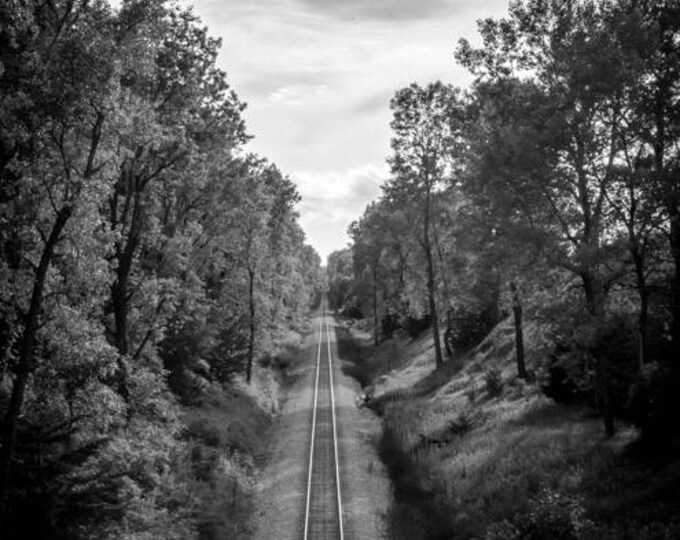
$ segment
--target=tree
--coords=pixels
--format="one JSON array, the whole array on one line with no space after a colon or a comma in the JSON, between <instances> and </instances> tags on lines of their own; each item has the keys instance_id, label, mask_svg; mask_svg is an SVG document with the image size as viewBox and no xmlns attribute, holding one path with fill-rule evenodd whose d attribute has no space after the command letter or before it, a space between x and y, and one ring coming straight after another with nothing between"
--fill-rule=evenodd
<instances>
[{"instance_id":1,"label":"tree","mask_svg":"<svg viewBox=\"0 0 680 540\"><path fill-rule=\"evenodd\" d=\"M16 285L28 285L23 291L16 290L12 296L24 296L14 308L20 322L19 338L13 345L17 350L16 375L13 381L9 404L2 423L2 453L0 459L0 512L4 512L8 487L10 483L19 420L30 376L35 364L35 349L40 327L45 324L45 296L49 288L50 270L64 240L68 224L97 192L99 182L106 183L106 142L103 135L104 124L111 120L115 106L111 101L116 92L115 69L112 60L113 43L110 30L110 14L103 6L69 5L57 4L49 14L33 3L23 11L24 19L6 5L1 14L16 37L2 39L3 76L12 82L2 90L3 116L18 122L12 127L3 123L1 135L4 154L1 173L4 190L12 206L20 212L34 208L33 217L14 215L14 228L4 239L6 248L19 257L12 266L27 280L16 280ZM27 72L31 68L42 72L48 84L35 85ZM92 44L86 51L78 45L83 38ZM26 62L33 57L28 70Z\"/></svg>"},{"instance_id":2,"label":"tree","mask_svg":"<svg viewBox=\"0 0 680 540\"><path fill-rule=\"evenodd\" d=\"M372 309L374 320L374 344L379 346L380 340L379 289L383 279L382 275L384 271L381 262L387 249L386 240L390 228L387 222L389 215L384 213L384 206L373 202L365 211L363 216L359 222L355 222L350 225L349 234L353 241L352 252L355 281L354 286L356 291L358 285L358 281L366 275L370 275L372 294Z\"/></svg>"},{"instance_id":3,"label":"tree","mask_svg":"<svg viewBox=\"0 0 680 540\"><path fill-rule=\"evenodd\" d=\"M614 28L626 48L635 79L630 91L631 109L631 118L627 126L640 144L633 166L631 182L642 173L651 182L654 203L662 206L667 215L668 238L674 270L671 280L672 295L671 304L671 338L674 349L672 355L676 360L680 357L680 196L678 140L680 136L676 127L680 119L678 96L680 89L680 7L674 2L664 1L658 2L648 1L636 2L622 1L617 14L619 24ZM640 257L644 258L639 241L632 239L638 250L635 255L637 266L641 265ZM644 318L644 307L640 314L642 325Z\"/></svg>"},{"instance_id":4,"label":"tree","mask_svg":"<svg viewBox=\"0 0 680 540\"><path fill-rule=\"evenodd\" d=\"M0 529L7 538L195 538L197 534L197 486L217 479L218 471L205 476L204 457L191 454L176 397L197 407L206 394L231 383L232 366L254 351L272 355L285 332L293 332L302 321L319 280L320 258L305 242L295 209L299 196L291 182L265 161L236 155L247 138L241 115L243 106L216 65L219 42L210 38L193 13L161 0L125 0L115 10L104 1L7 2L0 6L0 363L0 463Z\"/></svg>"},{"instance_id":5,"label":"tree","mask_svg":"<svg viewBox=\"0 0 680 540\"><path fill-rule=\"evenodd\" d=\"M527 168L523 165L512 174L503 176L513 195L519 198L522 210L535 213L528 217L551 242L549 256L555 263L578 276L582 284L586 308L595 328L603 328L608 291L622 270L610 267L608 258L612 248L609 238L612 226L607 199L616 178L617 160L621 151L622 112L624 91L629 81L622 45L611 31L607 3L585 3L529 2L513 4L509 19L501 21L486 20L479 26L485 43L481 50L472 50L466 42L462 42L457 57L478 75L478 86L487 96L509 105L509 111L520 113L503 129L511 145L523 145L525 151L511 156L538 155L537 165L542 170ZM597 367L599 391L608 435L614 430L607 375L610 367L593 353ZM507 111L492 113L499 119L509 116ZM525 157L511 158L516 161L527 161ZM502 111L496 105L486 110ZM588 346L593 352L597 345L593 343Z\"/></svg>"},{"instance_id":6,"label":"tree","mask_svg":"<svg viewBox=\"0 0 680 540\"><path fill-rule=\"evenodd\" d=\"M387 198L410 200L418 211L418 223L420 230L420 245L425 256L429 313L431 317L437 369L443 365L436 296L436 278L435 255L433 251L433 198L452 169L452 157L455 153L457 130L457 92L451 87L438 82L422 88L415 83L397 92L391 103L393 118L391 125L394 135L391 142L392 155L388 161L395 177L384 187Z\"/></svg>"},{"instance_id":7,"label":"tree","mask_svg":"<svg viewBox=\"0 0 680 540\"><path fill-rule=\"evenodd\" d=\"M161 247L176 234L191 205L200 195L207 159L229 159L228 152L246 140L241 113L243 107L227 84L223 73L215 65L219 41L208 37L206 31L190 11L172 7L151 14L155 23L152 32L161 32L157 48L139 49L139 33L149 32L147 25L123 26L126 32L118 38L146 61L127 64L123 80L129 105L127 112L134 121L120 130L120 177L108 201L106 218L116 238L112 260L116 276L111 285L111 338L120 353L118 384L122 396L127 394L128 361L138 359L154 332L154 321L168 305L166 292L154 300L155 307L146 321L137 320L134 344L130 342L130 313L142 314L140 307L149 304L141 295L140 280L149 279L143 273L157 274L165 252ZM165 201L176 201L186 204L178 223L169 223L170 208ZM136 15L137 4L125 5L120 17L125 20ZM186 179L191 177L198 179L193 187ZM165 226L155 229L159 221ZM160 289L167 288L159 281Z\"/></svg>"},{"instance_id":8,"label":"tree","mask_svg":"<svg viewBox=\"0 0 680 540\"><path fill-rule=\"evenodd\" d=\"M350 299L352 291L352 283L354 279L353 269L352 254L351 249L347 248L333 252L329 255L326 269L328 277L329 288L328 295L330 307L336 310L346 307Z\"/></svg>"}]
</instances>

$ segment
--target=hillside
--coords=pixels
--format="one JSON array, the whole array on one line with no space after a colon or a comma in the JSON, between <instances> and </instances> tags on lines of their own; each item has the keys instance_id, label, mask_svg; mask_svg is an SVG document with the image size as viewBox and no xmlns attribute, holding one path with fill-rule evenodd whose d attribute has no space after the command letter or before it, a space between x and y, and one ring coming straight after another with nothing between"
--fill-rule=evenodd
<instances>
[{"instance_id":1,"label":"hillside","mask_svg":"<svg viewBox=\"0 0 680 540\"><path fill-rule=\"evenodd\" d=\"M477 347L463 357L449 360L442 370L434 371L434 352L429 332L415 339L400 334L374 348L369 333L358 324L347 323L342 336L345 348L354 348L354 375L365 383L369 405L382 416L385 430L379 449L392 477L397 501L390 512L390 538L397 539L562 539L671 539L680 537L680 521L675 517L680 509L680 462L668 457L646 455L636 450L636 430L622 424L615 438L607 439L602 435L601 420L589 408L560 405L541 394L540 339L536 330L527 336L530 368L537 369L538 381L529 385L515 376L512 327L504 320Z\"/></svg>"}]
</instances>

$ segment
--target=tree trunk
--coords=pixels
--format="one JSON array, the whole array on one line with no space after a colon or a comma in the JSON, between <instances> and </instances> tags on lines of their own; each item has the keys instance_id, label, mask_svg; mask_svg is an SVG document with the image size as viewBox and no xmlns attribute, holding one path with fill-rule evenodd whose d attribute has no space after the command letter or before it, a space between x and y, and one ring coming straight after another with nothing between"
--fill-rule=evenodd
<instances>
[{"instance_id":1,"label":"tree trunk","mask_svg":"<svg viewBox=\"0 0 680 540\"><path fill-rule=\"evenodd\" d=\"M634 262L636 278L636 282L640 303L640 310L638 316L638 359L640 372L642 370L647 360L648 322L648 294L644 269L644 260L638 248L632 248L632 257Z\"/></svg>"},{"instance_id":2,"label":"tree trunk","mask_svg":"<svg viewBox=\"0 0 680 540\"><path fill-rule=\"evenodd\" d=\"M111 288L111 296L114 315L114 324L115 326L113 336L114 345L118 351L117 360L117 370L114 381L118 394L123 398L125 402L129 401L128 367L125 359L128 353L127 326L128 305L127 290L127 275L118 277Z\"/></svg>"},{"instance_id":3,"label":"tree trunk","mask_svg":"<svg viewBox=\"0 0 680 540\"><path fill-rule=\"evenodd\" d=\"M668 113L674 108L674 86L676 82L671 71L665 69L667 60L666 54L675 49L674 45L667 41L674 39L674 33L670 32L664 34L663 27L659 26L663 55L657 74L657 84L654 90L654 115L656 128L653 143L657 186L661 188L660 197L666 208L670 219L670 246L674 264L674 271L672 279L671 334L671 340L673 364L674 369L680 371L680 196L678 192L679 182L676 175L671 175L667 168L666 151L668 147L672 147L672 136L668 124Z\"/></svg>"},{"instance_id":4,"label":"tree trunk","mask_svg":"<svg viewBox=\"0 0 680 540\"><path fill-rule=\"evenodd\" d=\"M523 308L518 288L515 282L511 281L510 286L512 297L513 312L515 335L516 360L518 376L522 379L527 379L528 377L526 369L525 360L523 328Z\"/></svg>"},{"instance_id":5,"label":"tree trunk","mask_svg":"<svg viewBox=\"0 0 680 540\"><path fill-rule=\"evenodd\" d=\"M141 241L143 209L140 181L127 171L121 178L121 187L126 197L122 213L118 216L118 193L114 192L111 201L111 225L114 230L121 224L123 232L129 219L128 231L116 243L115 249L116 271L115 280L111 286L111 303L114 319L114 328L112 332L112 341L118 352L116 382L117 391L125 401L129 401L129 376L126 358L130 350L130 345L128 339L128 315L130 298L129 291L129 278L132 271L136 253Z\"/></svg>"},{"instance_id":6,"label":"tree trunk","mask_svg":"<svg viewBox=\"0 0 680 540\"><path fill-rule=\"evenodd\" d=\"M377 264L373 269L373 300L374 322L374 343L376 347L380 344L379 325L378 302L378 292L377 269Z\"/></svg>"},{"instance_id":7,"label":"tree trunk","mask_svg":"<svg viewBox=\"0 0 680 540\"><path fill-rule=\"evenodd\" d=\"M608 368L609 359L604 355L596 359L596 367L601 406L602 410L605 433L606 437L610 438L614 436L616 432L615 420L613 410L613 405L611 399L611 386L609 383L610 374Z\"/></svg>"},{"instance_id":8,"label":"tree trunk","mask_svg":"<svg viewBox=\"0 0 680 540\"><path fill-rule=\"evenodd\" d=\"M114 318L114 329L113 336L114 344L120 355L126 355L128 352L127 329L127 300L128 276L118 271L118 276L111 288L111 296Z\"/></svg>"},{"instance_id":9,"label":"tree trunk","mask_svg":"<svg viewBox=\"0 0 680 540\"><path fill-rule=\"evenodd\" d=\"M591 354L595 357L596 383L606 436L610 437L614 435L616 430L613 411L613 405L611 401L611 391L610 376L606 351L597 351L597 343L590 343ZM602 329L604 323L605 295L600 282L592 272L584 272L581 276L584 286L587 308L596 330Z\"/></svg>"},{"instance_id":10,"label":"tree trunk","mask_svg":"<svg viewBox=\"0 0 680 540\"><path fill-rule=\"evenodd\" d=\"M2 451L0 455L0 518L4 515L7 499L8 489L11 476L12 461L15 448L18 422L29 377L33 367L33 351L39 326L39 319L43 303L45 282L49 268L62 232L72 213L72 206L64 206L58 213L42 253L38 267L35 274L29 310L26 316L24 330L20 341L17 374L13 384L9 405L5 416L2 428Z\"/></svg>"},{"instance_id":11,"label":"tree trunk","mask_svg":"<svg viewBox=\"0 0 680 540\"><path fill-rule=\"evenodd\" d=\"M438 318L436 302L435 279L435 272L434 263L430 238L430 224L431 217L430 213L431 203L431 197L430 188L428 188L425 207L423 245L427 263L427 283L429 308L432 324L432 329L435 351L435 362L437 370L443 366L443 360L439 332Z\"/></svg>"},{"instance_id":12,"label":"tree trunk","mask_svg":"<svg viewBox=\"0 0 680 540\"><path fill-rule=\"evenodd\" d=\"M453 307L449 307L446 311L446 329L444 335L444 345L446 354L449 358L453 357L454 350L451 344L452 339L454 331L454 322L453 317L454 311Z\"/></svg>"},{"instance_id":13,"label":"tree trunk","mask_svg":"<svg viewBox=\"0 0 680 540\"><path fill-rule=\"evenodd\" d=\"M672 319L671 328L672 348L673 352L672 356L675 362L675 368L680 370L680 211L676 210L671 216L670 231L670 238L671 250L674 263L674 272L672 286ZM680 200L676 203L680 204Z\"/></svg>"},{"instance_id":14,"label":"tree trunk","mask_svg":"<svg viewBox=\"0 0 680 540\"><path fill-rule=\"evenodd\" d=\"M249 332L248 353L246 375L246 382L250 385L252 378L252 371L253 367L255 343L256 325L256 308L254 291L255 275L255 270L250 266L248 267L249 285L249 307L250 311Z\"/></svg>"}]
</instances>

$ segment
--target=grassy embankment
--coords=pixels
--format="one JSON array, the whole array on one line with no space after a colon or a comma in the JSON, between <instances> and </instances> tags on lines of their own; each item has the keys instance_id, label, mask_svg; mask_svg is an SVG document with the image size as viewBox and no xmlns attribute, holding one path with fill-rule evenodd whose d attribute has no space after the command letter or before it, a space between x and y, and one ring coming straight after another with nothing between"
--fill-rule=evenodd
<instances>
[{"instance_id":1,"label":"grassy embankment","mask_svg":"<svg viewBox=\"0 0 680 540\"><path fill-rule=\"evenodd\" d=\"M479 346L461 358L450 360L441 371L435 372L432 342L429 334L413 340L402 335L373 348L368 334L356 328L339 331L340 345L357 360L349 371L375 394L370 405L384 418L384 432L379 451L391 474L397 500L388 518L390 539L581 540L668 540L680 538L680 467L680 462L668 457L643 455L635 451L635 430L622 425L616 438L605 440L601 420L585 407L563 407L542 395L539 383L527 384L515 376L513 334L510 324L501 323ZM541 359L538 335L528 332L529 368L538 369Z\"/></svg>"},{"instance_id":2,"label":"grassy embankment","mask_svg":"<svg viewBox=\"0 0 680 540\"><path fill-rule=\"evenodd\" d=\"M184 435L190 447L190 465L195 482L193 488L195 494L200 540L244 540L251 537L251 515L253 511L253 491L255 474L265 463L268 446L271 440L273 421L280 408L286 387L290 384L289 369L295 360L302 341L300 333L292 330L272 341L264 363L254 370L252 384L246 384L242 377L237 377L229 384L205 388L200 397L190 405L183 407L183 423L186 427Z\"/></svg>"}]
</instances>

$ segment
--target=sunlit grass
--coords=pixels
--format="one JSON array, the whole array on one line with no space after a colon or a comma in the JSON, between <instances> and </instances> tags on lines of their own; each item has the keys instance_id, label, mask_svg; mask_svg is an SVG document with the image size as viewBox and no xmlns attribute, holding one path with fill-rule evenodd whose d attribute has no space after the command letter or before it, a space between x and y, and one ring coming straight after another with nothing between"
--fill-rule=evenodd
<instances>
[{"instance_id":1,"label":"sunlit grass","mask_svg":"<svg viewBox=\"0 0 680 540\"><path fill-rule=\"evenodd\" d=\"M628 510L637 503L651 509L656 494L679 486L680 471L669 471L669 480L664 482L659 475L643 490L644 474L624 462L626 447L637 437L634 429L623 427L615 439L604 439L601 421L589 409L559 405L542 395L539 385L516 378L512 329L507 323L499 325L477 348L435 373L432 342L427 335L414 341L398 336L392 345L381 345L372 357L363 360L378 377L375 381L375 409L382 413L389 436L383 443L397 447L388 453L394 483L402 486L405 499L394 508L392 534L393 539L442 538L484 538L489 531L488 539L511 538L513 519L527 515L549 529L554 525L541 523L541 519L573 520L565 525L580 533L573 538L612 538L615 530L624 538L636 538L631 532L640 527ZM529 369L536 370L544 345L539 330L533 326L527 330ZM666 540L674 525L646 526L651 532L644 539ZM430 526L417 529L411 525L425 515ZM652 518L665 519L672 514L666 507ZM488 372L496 370L495 388L490 388ZM611 519L632 519L616 529ZM635 515L653 519L639 507ZM388 369L387 357L395 368Z\"/></svg>"}]
</instances>

